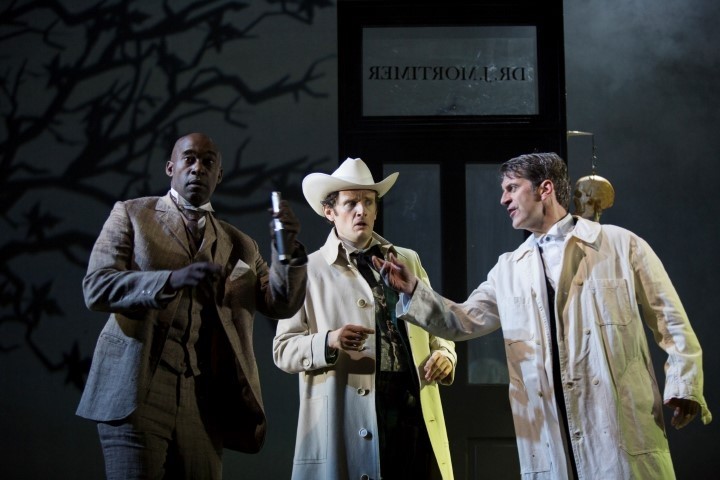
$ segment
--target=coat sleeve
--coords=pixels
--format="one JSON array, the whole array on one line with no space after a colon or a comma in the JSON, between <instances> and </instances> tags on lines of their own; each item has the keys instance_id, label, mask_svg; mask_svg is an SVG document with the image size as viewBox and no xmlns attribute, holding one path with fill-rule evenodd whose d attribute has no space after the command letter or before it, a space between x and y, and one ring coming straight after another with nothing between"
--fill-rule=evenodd
<instances>
[{"instance_id":1,"label":"coat sleeve","mask_svg":"<svg viewBox=\"0 0 720 480\"><path fill-rule=\"evenodd\" d=\"M256 294L257 310L268 317L276 319L286 319L293 316L303 304L305 298L307 282L307 258L304 247L299 244L297 248L301 250L296 259L288 264L282 264L279 260L274 244L271 248L272 254L272 261L269 267L260 254L257 243L253 241L253 247L255 251L255 267L257 274Z\"/></svg>"},{"instance_id":2,"label":"coat sleeve","mask_svg":"<svg viewBox=\"0 0 720 480\"><path fill-rule=\"evenodd\" d=\"M632 237L631 260L635 277L636 291L645 321L653 333L655 341L669 355L665 365L666 381L664 395L664 401L674 398L684 398L691 399L699 403L702 409L701 418L705 425L713 419L703 395L702 350L678 295L660 260L650 246L640 237Z\"/></svg>"},{"instance_id":3,"label":"coat sleeve","mask_svg":"<svg viewBox=\"0 0 720 480\"><path fill-rule=\"evenodd\" d=\"M326 337L329 332L313 332L308 323L307 305L303 305L300 309L292 318L279 322L273 342L273 356L276 366L287 373L297 373L330 367L333 363L326 358Z\"/></svg>"},{"instance_id":4,"label":"coat sleeve","mask_svg":"<svg viewBox=\"0 0 720 480\"><path fill-rule=\"evenodd\" d=\"M134 264L135 253L133 226L124 203L116 202L95 243L90 256L87 273L83 280L83 292L86 305L90 310L121 313L149 309L161 309L167 305L168 298L162 298L160 294L170 275L170 270L142 271Z\"/></svg>"},{"instance_id":5,"label":"coat sleeve","mask_svg":"<svg viewBox=\"0 0 720 480\"><path fill-rule=\"evenodd\" d=\"M397 308L398 318L421 327L436 336L457 341L473 339L493 332L500 327L498 309L493 279L497 271L497 265L490 273L487 280L475 289L467 300L463 303L457 303L445 298L433 290L423 282L419 282L413 295L407 303L407 297L403 294Z\"/></svg>"}]
</instances>

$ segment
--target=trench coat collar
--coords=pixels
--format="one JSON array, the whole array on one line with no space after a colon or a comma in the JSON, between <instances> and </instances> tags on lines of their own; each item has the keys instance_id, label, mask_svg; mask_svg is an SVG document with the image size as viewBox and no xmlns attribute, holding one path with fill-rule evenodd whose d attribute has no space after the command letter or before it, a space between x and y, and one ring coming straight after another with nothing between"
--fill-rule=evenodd
<instances>
[{"instance_id":1,"label":"trench coat collar","mask_svg":"<svg viewBox=\"0 0 720 480\"><path fill-rule=\"evenodd\" d=\"M345 263L349 263L348 253L343 243L337 235L335 228L333 227L329 234L325 244L320 248L320 252L326 262L331 265L339 261ZM401 255L390 242L373 231L371 244L378 244L383 255L386 259L389 252L397 256Z\"/></svg>"}]
</instances>

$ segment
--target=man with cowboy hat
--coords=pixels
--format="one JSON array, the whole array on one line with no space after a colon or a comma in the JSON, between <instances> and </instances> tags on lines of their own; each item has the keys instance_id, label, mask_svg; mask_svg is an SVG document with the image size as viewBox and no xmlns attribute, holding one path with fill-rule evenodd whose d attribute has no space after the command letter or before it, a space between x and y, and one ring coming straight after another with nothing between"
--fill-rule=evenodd
<instances>
[{"instance_id":1,"label":"man with cowboy hat","mask_svg":"<svg viewBox=\"0 0 720 480\"><path fill-rule=\"evenodd\" d=\"M430 478L434 463L444 479L453 479L448 441L437 382L449 384L453 381L456 356L452 342L430 335L418 327L400 322L395 317L396 293L385 285L371 267L371 256L385 257L391 254L428 285L428 278L415 251L393 245L373 231L378 211L378 199L387 193L399 175L395 173L376 183L362 159L347 158L333 174L313 173L303 179L303 193L313 210L333 224L326 243L308 257L308 285L304 305L294 317L279 324L273 346L276 366L289 373L299 373L300 408L292 479L367 479Z\"/></svg>"}]
</instances>

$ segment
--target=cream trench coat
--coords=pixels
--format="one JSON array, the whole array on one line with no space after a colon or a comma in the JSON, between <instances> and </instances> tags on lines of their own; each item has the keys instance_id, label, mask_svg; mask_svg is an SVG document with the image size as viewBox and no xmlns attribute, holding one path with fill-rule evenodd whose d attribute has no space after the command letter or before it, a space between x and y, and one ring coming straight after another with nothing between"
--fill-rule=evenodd
<instances>
[{"instance_id":1,"label":"cream trench coat","mask_svg":"<svg viewBox=\"0 0 720 480\"><path fill-rule=\"evenodd\" d=\"M335 364L327 364L325 352L327 333L348 324L356 324L375 329L375 307L371 290L347 255L333 229L323 247L308 257L308 288L304 305L294 317L279 323L273 347L276 366L289 373L299 373L300 407L292 478L298 480L328 480L361 479L380 480L380 467L375 406L375 335L370 335L362 352L339 351ZM421 385L420 397L423 414L434 453L444 479L453 479L449 445L437 382L428 383L424 380L423 365L433 351L440 350L453 362L453 372L444 383L452 383L456 358L453 342L434 337L416 326L408 325L410 347ZM424 282L429 281L416 252L391 245L375 233L373 237L379 241L384 255L391 250Z\"/></svg>"},{"instance_id":2,"label":"cream trench coat","mask_svg":"<svg viewBox=\"0 0 720 480\"><path fill-rule=\"evenodd\" d=\"M646 242L625 229L579 219L565 246L555 308L560 331L564 331L560 352L561 375L573 450L580 479L673 479L674 473L663 423L663 401L675 397L699 401L704 424L712 420L704 399L701 349L677 294L658 258ZM553 479L568 478L554 391L551 352L548 340L550 334L546 288L539 252L532 236L515 251L502 255L488 277L462 305L450 302L420 283L401 318L429 329L432 333L459 340L474 338L502 327L510 378L509 395L513 415L523 479ZM664 395L659 395L642 318L667 356ZM400 303L408 301L402 294Z\"/></svg>"}]
</instances>

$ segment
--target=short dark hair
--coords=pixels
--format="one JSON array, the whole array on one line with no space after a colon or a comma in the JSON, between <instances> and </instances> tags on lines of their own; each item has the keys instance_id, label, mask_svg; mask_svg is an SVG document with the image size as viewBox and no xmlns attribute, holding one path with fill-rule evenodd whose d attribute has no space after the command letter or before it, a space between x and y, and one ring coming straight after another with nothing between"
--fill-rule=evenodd
<instances>
[{"instance_id":1,"label":"short dark hair","mask_svg":"<svg viewBox=\"0 0 720 480\"><path fill-rule=\"evenodd\" d=\"M534 153L530 154L525 154L511 159L502 164L500 168L500 174L501 178L507 176L515 178L523 178L529 180L534 187L538 187L544 180L549 180L553 183L557 201L567 210L569 210L570 192L570 182L566 163L560 156L555 153Z\"/></svg>"}]
</instances>

